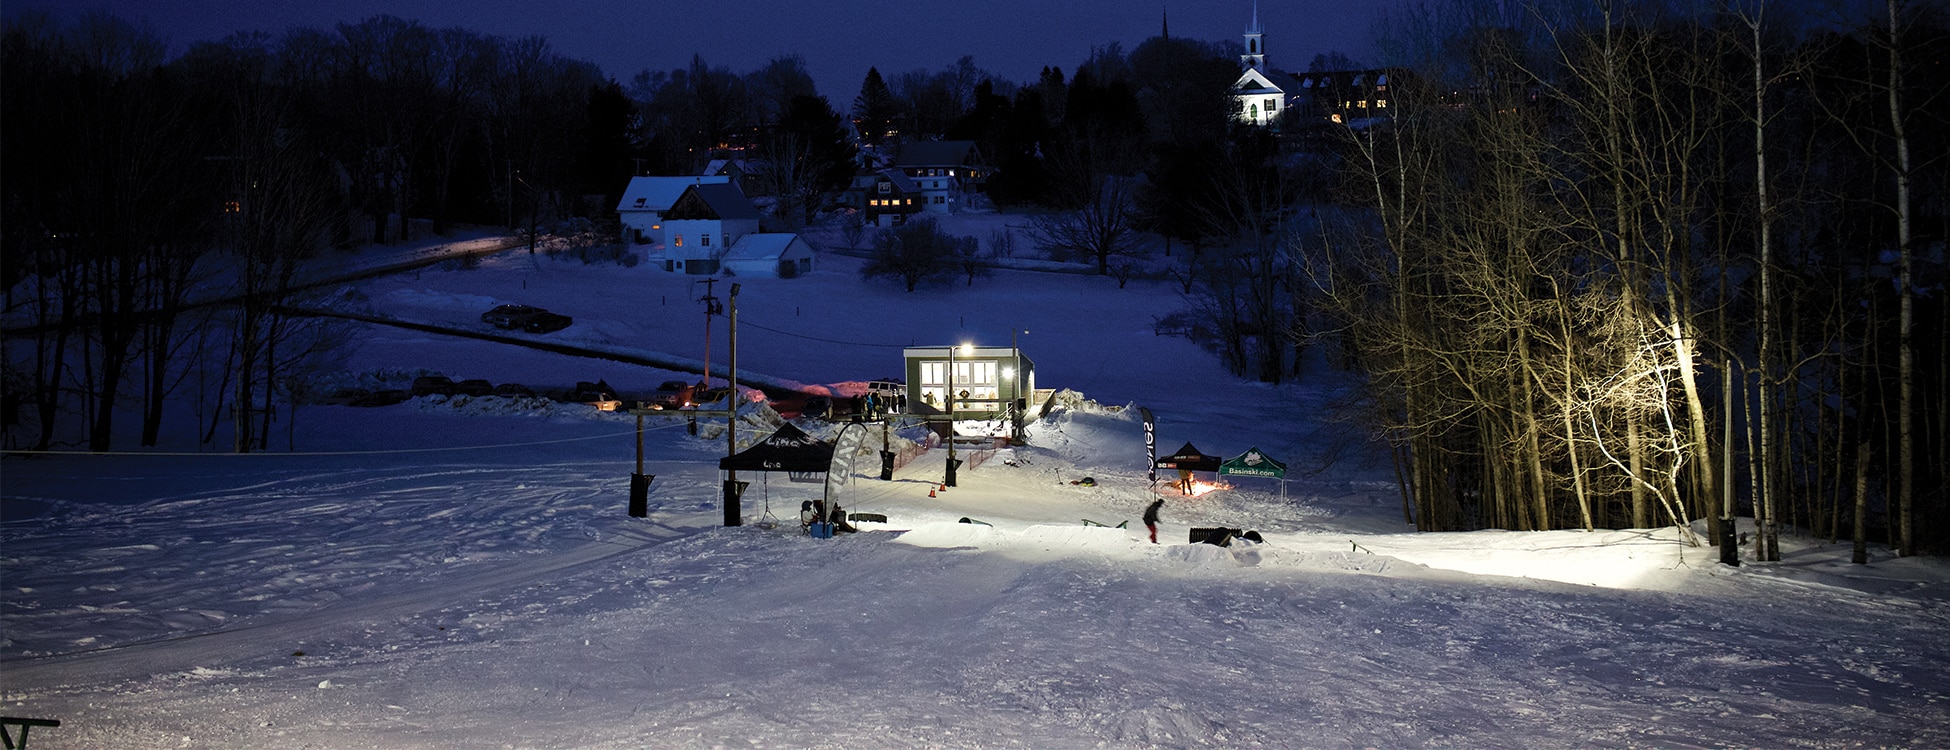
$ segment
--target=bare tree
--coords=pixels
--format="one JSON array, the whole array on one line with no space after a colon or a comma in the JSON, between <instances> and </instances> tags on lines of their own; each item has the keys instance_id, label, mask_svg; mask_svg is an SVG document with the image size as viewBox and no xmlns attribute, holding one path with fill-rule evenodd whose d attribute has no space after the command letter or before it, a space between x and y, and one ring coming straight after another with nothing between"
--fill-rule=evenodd
<instances>
[{"instance_id":1,"label":"bare tree","mask_svg":"<svg viewBox=\"0 0 1950 750\"><path fill-rule=\"evenodd\" d=\"M916 218L900 226L880 231L875 237L870 256L860 271L863 278L891 277L900 281L908 292L913 292L921 283L945 281L957 274L957 260L961 251L974 239L953 237L941 231L932 218Z\"/></svg>"},{"instance_id":2,"label":"bare tree","mask_svg":"<svg viewBox=\"0 0 1950 750\"><path fill-rule=\"evenodd\" d=\"M1106 176L1101 178L1090 199L1079 210L1041 214L1033 219L1028 233L1031 240L1056 259L1076 257L1093 259L1100 275L1109 275L1113 260L1140 259L1146 255L1142 235L1136 226L1135 192L1132 179Z\"/></svg>"}]
</instances>

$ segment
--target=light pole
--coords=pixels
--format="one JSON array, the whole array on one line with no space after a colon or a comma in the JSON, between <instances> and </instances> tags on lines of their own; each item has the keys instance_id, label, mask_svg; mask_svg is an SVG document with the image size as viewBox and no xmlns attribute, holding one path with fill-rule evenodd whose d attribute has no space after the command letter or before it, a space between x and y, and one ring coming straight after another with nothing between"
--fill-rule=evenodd
<instances>
[{"instance_id":1,"label":"light pole","mask_svg":"<svg viewBox=\"0 0 1950 750\"><path fill-rule=\"evenodd\" d=\"M944 486L949 487L956 486L955 426L956 419L955 396L955 347L951 345L949 351L945 393L949 420L948 424L947 439L948 449L944 482Z\"/></svg>"},{"instance_id":2,"label":"light pole","mask_svg":"<svg viewBox=\"0 0 1950 750\"><path fill-rule=\"evenodd\" d=\"M1026 330L1019 329L1012 327L1011 335L1013 364L1014 368L1012 396L1014 402L1011 409L1012 415L1012 443L1021 444L1023 440L1023 422L1027 401L1022 389L1023 377L1017 334L1027 334Z\"/></svg>"}]
</instances>

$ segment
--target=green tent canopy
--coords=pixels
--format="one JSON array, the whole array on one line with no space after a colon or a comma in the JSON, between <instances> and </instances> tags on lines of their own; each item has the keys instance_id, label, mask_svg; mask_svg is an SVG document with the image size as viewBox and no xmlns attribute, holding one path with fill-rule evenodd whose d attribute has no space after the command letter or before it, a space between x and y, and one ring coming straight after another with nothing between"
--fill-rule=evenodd
<instances>
[{"instance_id":1,"label":"green tent canopy","mask_svg":"<svg viewBox=\"0 0 1950 750\"><path fill-rule=\"evenodd\" d=\"M1268 477L1284 479L1286 468L1284 464L1267 456L1255 447L1240 455L1225 461L1217 470L1220 475L1234 475Z\"/></svg>"}]
</instances>

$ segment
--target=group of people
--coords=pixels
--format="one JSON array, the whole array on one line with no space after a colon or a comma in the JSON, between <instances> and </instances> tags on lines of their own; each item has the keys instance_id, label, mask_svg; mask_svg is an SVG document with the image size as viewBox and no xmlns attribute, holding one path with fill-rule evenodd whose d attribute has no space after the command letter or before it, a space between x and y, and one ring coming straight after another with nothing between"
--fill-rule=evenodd
<instances>
[{"instance_id":1,"label":"group of people","mask_svg":"<svg viewBox=\"0 0 1950 750\"><path fill-rule=\"evenodd\" d=\"M905 395L888 395L869 392L856 398L857 412L863 415L865 419L872 421L886 418L889 414L905 412Z\"/></svg>"},{"instance_id":2,"label":"group of people","mask_svg":"<svg viewBox=\"0 0 1950 750\"><path fill-rule=\"evenodd\" d=\"M801 517L802 531L810 531L814 523L830 523L834 533L851 533L858 530L848 523L844 510L838 503L834 503L829 513L825 508L823 500L807 500L802 502Z\"/></svg>"}]
</instances>

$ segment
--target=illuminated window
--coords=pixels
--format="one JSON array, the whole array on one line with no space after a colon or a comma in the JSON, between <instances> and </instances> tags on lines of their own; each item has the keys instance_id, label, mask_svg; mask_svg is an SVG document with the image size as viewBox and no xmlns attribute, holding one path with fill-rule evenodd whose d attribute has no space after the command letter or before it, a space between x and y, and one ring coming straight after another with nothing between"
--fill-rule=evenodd
<instances>
[{"instance_id":1,"label":"illuminated window","mask_svg":"<svg viewBox=\"0 0 1950 750\"><path fill-rule=\"evenodd\" d=\"M1386 108L1388 105L1386 99L1378 99L1376 102L1376 108Z\"/></svg>"},{"instance_id":2,"label":"illuminated window","mask_svg":"<svg viewBox=\"0 0 1950 750\"><path fill-rule=\"evenodd\" d=\"M674 245L678 247L682 247L684 243L683 235L675 235L674 241Z\"/></svg>"},{"instance_id":3,"label":"illuminated window","mask_svg":"<svg viewBox=\"0 0 1950 750\"><path fill-rule=\"evenodd\" d=\"M1339 113L1335 113L1330 116L1330 120L1335 123L1342 123L1342 117Z\"/></svg>"},{"instance_id":4,"label":"illuminated window","mask_svg":"<svg viewBox=\"0 0 1950 750\"><path fill-rule=\"evenodd\" d=\"M1357 102L1358 108L1368 108L1368 100L1361 100Z\"/></svg>"}]
</instances>

